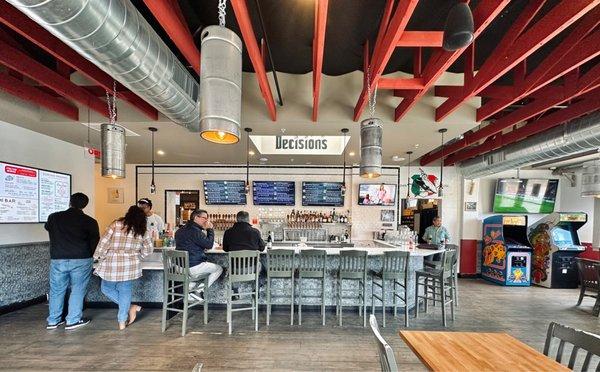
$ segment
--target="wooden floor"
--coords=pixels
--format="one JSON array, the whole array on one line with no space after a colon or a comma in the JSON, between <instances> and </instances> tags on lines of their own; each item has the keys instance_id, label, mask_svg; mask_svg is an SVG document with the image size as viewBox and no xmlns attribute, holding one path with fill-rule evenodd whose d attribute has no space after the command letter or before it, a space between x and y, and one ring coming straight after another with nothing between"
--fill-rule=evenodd
<instances>
[{"instance_id":1,"label":"wooden floor","mask_svg":"<svg viewBox=\"0 0 600 372\"><path fill-rule=\"evenodd\" d=\"M208 326L203 326L201 311L193 311L193 316L188 323L190 331L186 337L180 337L179 323L174 324L164 335L160 331L160 310L145 309L143 318L123 332L116 329L116 309L89 309L85 315L94 319L90 325L78 330L67 332L62 329L51 331L44 330L47 305L42 304L0 316L0 369L52 370L192 370L196 364L203 363L203 371L258 370L340 370L349 371L378 370L378 359L370 330L362 327L362 323L357 314L347 311L343 328L338 327L333 313L328 314L327 326L321 327L319 313L304 313L302 326L289 326L289 313L284 311L275 312L270 327L265 326L265 314L261 311L259 332L254 332L249 314L240 313L234 314L234 335L228 336L224 310L211 311ZM507 332L538 350L542 349L548 322L554 321L594 332L600 332L600 319L591 315L592 300L588 300L580 307L575 307L578 290L551 290L539 287L517 288L500 287L478 280L460 279L460 305L455 322L449 324L449 330ZM383 334L395 351L400 370L424 370L423 366L398 336L398 330L403 324L403 319L390 320ZM417 319L410 318L412 329L442 330L439 307Z\"/></svg>"}]
</instances>

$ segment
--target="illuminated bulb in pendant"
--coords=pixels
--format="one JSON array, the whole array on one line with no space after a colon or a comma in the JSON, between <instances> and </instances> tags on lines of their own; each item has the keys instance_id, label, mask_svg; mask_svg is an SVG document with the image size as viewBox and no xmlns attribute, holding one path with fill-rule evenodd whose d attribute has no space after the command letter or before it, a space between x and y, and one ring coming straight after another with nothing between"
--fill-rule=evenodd
<instances>
[{"instance_id":1,"label":"illuminated bulb in pendant","mask_svg":"<svg viewBox=\"0 0 600 372\"><path fill-rule=\"evenodd\" d=\"M218 130L217 135L220 140L223 140L225 138L226 134L225 132L219 131Z\"/></svg>"},{"instance_id":2,"label":"illuminated bulb in pendant","mask_svg":"<svg viewBox=\"0 0 600 372\"><path fill-rule=\"evenodd\" d=\"M116 179L118 177L114 174L112 175L111 176L112 179Z\"/></svg>"},{"instance_id":3,"label":"illuminated bulb in pendant","mask_svg":"<svg viewBox=\"0 0 600 372\"><path fill-rule=\"evenodd\" d=\"M368 178L373 178L373 174L372 173L368 173Z\"/></svg>"}]
</instances>

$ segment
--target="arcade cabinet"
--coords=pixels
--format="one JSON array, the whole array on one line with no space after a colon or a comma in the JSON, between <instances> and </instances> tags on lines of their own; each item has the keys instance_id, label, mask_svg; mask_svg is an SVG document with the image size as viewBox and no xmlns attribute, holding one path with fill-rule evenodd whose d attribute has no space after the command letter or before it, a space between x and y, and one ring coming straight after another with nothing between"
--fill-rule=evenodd
<instances>
[{"instance_id":1,"label":"arcade cabinet","mask_svg":"<svg viewBox=\"0 0 600 372\"><path fill-rule=\"evenodd\" d=\"M587 214L582 212L567 213L555 212L543 218L531 226L528 234L533 250L532 280L534 284L550 288L578 288L578 275L575 257L586 249L580 243L577 230L587 222Z\"/></svg>"},{"instance_id":2,"label":"arcade cabinet","mask_svg":"<svg viewBox=\"0 0 600 372\"><path fill-rule=\"evenodd\" d=\"M497 215L486 218L483 222L483 244L481 274L484 279L506 286L530 286L531 249L527 237L527 216L511 216Z\"/></svg>"}]
</instances>

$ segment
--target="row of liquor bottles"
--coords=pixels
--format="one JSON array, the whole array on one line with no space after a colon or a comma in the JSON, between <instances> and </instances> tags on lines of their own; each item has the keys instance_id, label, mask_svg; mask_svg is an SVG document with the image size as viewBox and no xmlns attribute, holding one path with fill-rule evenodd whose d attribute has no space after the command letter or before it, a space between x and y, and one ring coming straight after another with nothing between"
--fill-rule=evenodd
<instances>
[{"instance_id":1,"label":"row of liquor bottles","mask_svg":"<svg viewBox=\"0 0 600 372\"><path fill-rule=\"evenodd\" d=\"M347 214L339 213L336 212L335 208L330 212L304 211L297 210L299 211L293 210L287 217L288 225L300 222L307 223L350 223L350 220Z\"/></svg>"}]
</instances>

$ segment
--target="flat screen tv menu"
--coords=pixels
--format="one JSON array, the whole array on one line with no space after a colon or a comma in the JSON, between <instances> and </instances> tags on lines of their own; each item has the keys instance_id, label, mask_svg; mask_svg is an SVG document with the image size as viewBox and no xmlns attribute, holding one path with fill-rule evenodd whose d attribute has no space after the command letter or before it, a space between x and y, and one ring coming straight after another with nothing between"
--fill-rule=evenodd
<instances>
[{"instance_id":1,"label":"flat screen tv menu","mask_svg":"<svg viewBox=\"0 0 600 372\"><path fill-rule=\"evenodd\" d=\"M292 181L253 181L253 199L254 205L274 205L291 206L295 205L295 183Z\"/></svg>"},{"instance_id":2,"label":"flat screen tv menu","mask_svg":"<svg viewBox=\"0 0 600 372\"><path fill-rule=\"evenodd\" d=\"M302 187L302 206L344 206L344 197L342 194L342 183L338 182L303 182Z\"/></svg>"},{"instance_id":3,"label":"flat screen tv menu","mask_svg":"<svg viewBox=\"0 0 600 372\"><path fill-rule=\"evenodd\" d=\"M245 181L203 181L204 189L205 201L207 205L246 205Z\"/></svg>"}]
</instances>

